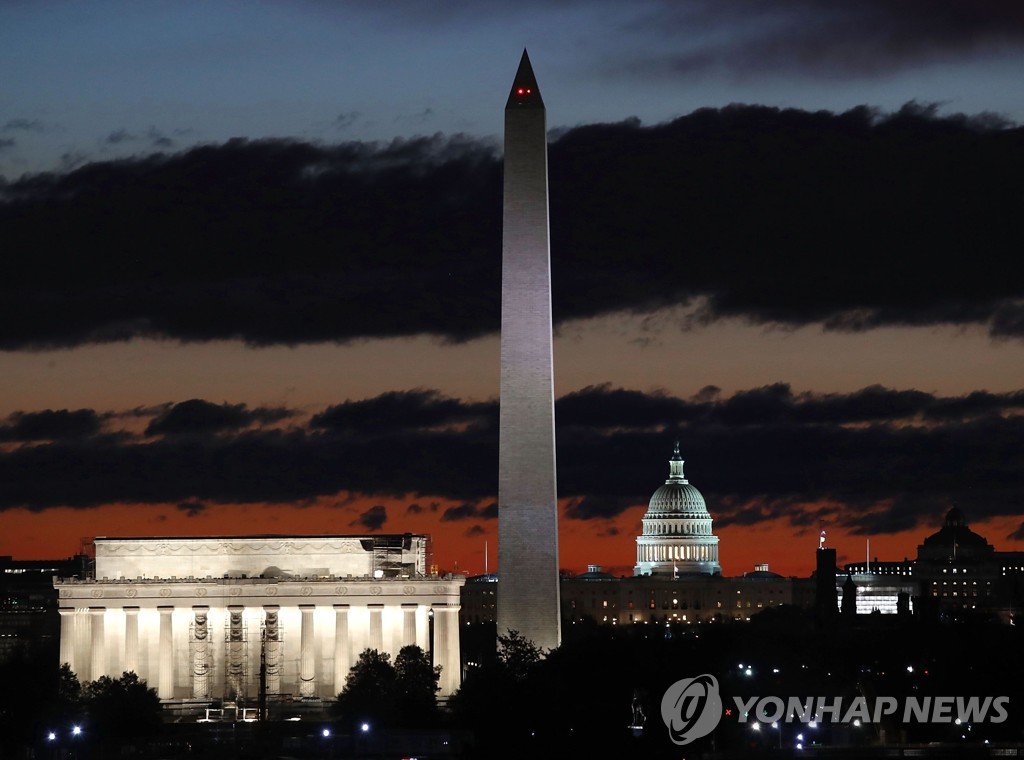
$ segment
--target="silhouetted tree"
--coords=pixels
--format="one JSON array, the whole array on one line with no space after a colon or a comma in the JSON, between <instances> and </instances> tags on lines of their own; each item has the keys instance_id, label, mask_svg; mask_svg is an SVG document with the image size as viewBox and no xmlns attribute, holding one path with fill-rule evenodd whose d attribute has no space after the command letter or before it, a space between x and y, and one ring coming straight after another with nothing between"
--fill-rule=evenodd
<instances>
[{"instance_id":1,"label":"silhouetted tree","mask_svg":"<svg viewBox=\"0 0 1024 760\"><path fill-rule=\"evenodd\" d=\"M401 725L412 727L430 725L436 722L439 716L437 704L441 666L432 667L427 653L421 648L415 645L407 645L400 650L395 660L396 682L396 707L398 719Z\"/></svg>"},{"instance_id":2,"label":"silhouetted tree","mask_svg":"<svg viewBox=\"0 0 1024 760\"><path fill-rule=\"evenodd\" d=\"M125 672L117 680L106 675L81 686L81 699L87 715L90 731L102 740L147 736L157 732L161 724L161 704L156 689L152 688L134 672ZM62 669L62 686L66 680ZM73 689L73 684L67 682L68 689Z\"/></svg>"},{"instance_id":3,"label":"silhouetted tree","mask_svg":"<svg viewBox=\"0 0 1024 760\"><path fill-rule=\"evenodd\" d=\"M353 721L369 721L387 724L395 721L395 696L397 689L397 675L389 654L380 652L375 649L365 649L350 670L344 688L337 696L336 711L341 715Z\"/></svg>"},{"instance_id":4,"label":"silhouetted tree","mask_svg":"<svg viewBox=\"0 0 1024 760\"><path fill-rule=\"evenodd\" d=\"M541 659L543 654L540 648L517 631L509 629L507 636L499 634L497 638L498 652L498 662L505 671L509 678L516 682L521 682Z\"/></svg>"},{"instance_id":5,"label":"silhouetted tree","mask_svg":"<svg viewBox=\"0 0 1024 760\"><path fill-rule=\"evenodd\" d=\"M536 716L537 695L532 689L530 678L542 660L543 653L533 642L515 630L510 630L505 634L498 634L496 657L468 670L460 688L449 699L449 706L455 723L473 731L482 751L489 753L508 750L514 754L528 723Z\"/></svg>"}]
</instances>

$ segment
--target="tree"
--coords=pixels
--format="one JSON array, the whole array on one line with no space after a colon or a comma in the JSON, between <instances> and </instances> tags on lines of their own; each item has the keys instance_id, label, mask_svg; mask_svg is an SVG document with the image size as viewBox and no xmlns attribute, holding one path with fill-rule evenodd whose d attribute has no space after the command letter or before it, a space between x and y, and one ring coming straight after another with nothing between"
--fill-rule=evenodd
<instances>
[{"instance_id":1,"label":"tree","mask_svg":"<svg viewBox=\"0 0 1024 760\"><path fill-rule=\"evenodd\" d=\"M395 719L395 700L397 677L395 668L391 663L389 654L380 652L375 649L366 649L361 653L349 672L344 688L337 696L336 709L340 714L355 721L372 721L387 724Z\"/></svg>"},{"instance_id":2,"label":"tree","mask_svg":"<svg viewBox=\"0 0 1024 760\"><path fill-rule=\"evenodd\" d=\"M400 724L404 726L419 726L430 725L438 719L437 697L441 666L431 667L428 655L423 649L415 645L407 645L400 650L395 660L396 684L396 712Z\"/></svg>"},{"instance_id":3,"label":"tree","mask_svg":"<svg viewBox=\"0 0 1024 760\"><path fill-rule=\"evenodd\" d=\"M118 738L147 736L157 732L160 728L162 707L156 689L151 688L133 672L125 672L119 679L103 676L82 686L82 700L89 719L90 730L102 739L106 740Z\"/></svg>"},{"instance_id":4,"label":"tree","mask_svg":"<svg viewBox=\"0 0 1024 760\"><path fill-rule=\"evenodd\" d=\"M517 631L510 629L507 635L499 634L497 638L498 650L498 661L511 680L515 682L521 682L541 659L543 654L540 648Z\"/></svg>"},{"instance_id":5,"label":"tree","mask_svg":"<svg viewBox=\"0 0 1024 760\"><path fill-rule=\"evenodd\" d=\"M512 732L520 731L527 721L533 717L533 705L537 700L531 691L530 676L535 673L542 658L542 650L516 630L509 630L506 635L498 634L496 658L471 669L460 687L449 700L449 706L457 723L474 730L477 739L490 748L497 749L507 742Z\"/></svg>"}]
</instances>

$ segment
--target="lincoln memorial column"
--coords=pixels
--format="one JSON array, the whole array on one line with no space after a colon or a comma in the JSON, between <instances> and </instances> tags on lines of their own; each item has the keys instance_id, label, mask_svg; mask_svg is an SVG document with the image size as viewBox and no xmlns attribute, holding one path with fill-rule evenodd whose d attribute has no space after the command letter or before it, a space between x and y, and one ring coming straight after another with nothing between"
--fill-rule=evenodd
<instances>
[{"instance_id":1,"label":"lincoln memorial column","mask_svg":"<svg viewBox=\"0 0 1024 760\"><path fill-rule=\"evenodd\" d=\"M90 609L86 607L76 609L74 618L75 622L74 629L74 669L81 683L92 680L90 676L91 654L91 639L92 633Z\"/></svg>"},{"instance_id":2,"label":"lincoln memorial column","mask_svg":"<svg viewBox=\"0 0 1024 760\"><path fill-rule=\"evenodd\" d=\"M172 629L172 620L173 606L159 606L158 610L160 619L159 628L159 649L158 684L157 688L158 696L162 699L172 699L174 692L174 659Z\"/></svg>"},{"instance_id":3,"label":"lincoln memorial column","mask_svg":"<svg viewBox=\"0 0 1024 760\"><path fill-rule=\"evenodd\" d=\"M192 695L193 699L205 699L210 696L209 675L212 660L209 640L208 617L209 606L192 606L193 616L192 635L190 659Z\"/></svg>"},{"instance_id":4,"label":"lincoln memorial column","mask_svg":"<svg viewBox=\"0 0 1024 760\"><path fill-rule=\"evenodd\" d=\"M349 604L335 604L334 608L336 616L334 660L335 665L334 672L334 690L336 694L342 690L351 667L351 661L349 635Z\"/></svg>"},{"instance_id":5,"label":"lincoln memorial column","mask_svg":"<svg viewBox=\"0 0 1024 760\"><path fill-rule=\"evenodd\" d=\"M88 610L90 614L91 640L90 680L95 680L103 675L107 675L107 662L104 623L105 607L92 607Z\"/></svg>"},{"instance_id":6,"label":"lincoln memorial column","mask_svg":"<svg viewBox=\"0 0 1024 760\"><path fill-rule=\"evenodd\" d=\"M74 639L75 609L71 608L59 607L60 623L60 664L68 664L73 672L75 671L74 650Z\"/></svg>"},{"instance_id":7,"label":"lincoln memorial column","mask_svg":"<svg viewBox=\"0 0 1024 760\"><path fill-rule=\"evenodd\" d=\"M461 679L461 668L459 644L458 612L460 608L459 604L434 603L433 607L434 615L434 639L433 644L434 664L442 667L439 683L441 696L450 696L459 686Z\"/></svg>"},{"instance_id":8,"label":"lincoln memorial column","mask_svg":"<svg viewBox=\"0 0 1024 760\"><path fill-rule=\"evenodd\" d=\"M402 646L414 645L417 643L416 638L416 614L418 605L414 603L410 604L401 604L403 615L403 625Z\"/></svg>"},{"instance_id":9,"label":"lincoln memorial column","mask_svg":"<svg viewBox=\"0 0 1024 760\"><path fill-rule=\"evenodd\" d=\"M367 648L374 649L378 651L384 651L384 604L367 604L370 610L370 639L367 643Z\"/></svg>"},{"instance_id":10,"label":"lincoln memorial column","mask_svg":"<svg viewBox=\"0 0 1024 760\"><path fill-rule=\"evenodd\" d=\"M280 692L280 654L281 646L279 605L264 605L263 653L266 672L266 694L275 695Z\"/></svg>"},{"instance_id":11,"label":"lincoln memorial column","mask_svg":"<svg viewBox=\"0 0 1024 760\"><path fill-rule=\"evenodd\" d=\"M135 606L123 607L125 618L124 653L124 671L139 673L139 636L138 619L139 607Z\"/></svg>"},{"instance_id":12,"label":"lincoln memorial column","mask_svg":"<svg viewBox=\"0 0 1024 760\"><path fill-rule=\"evenodd\" d=\"M300 696L305 697L314 697L316 692L315 677L314 628L314 617L315 605L298 605L301 612L300 657Z\"/></svg>"},{"instance_id":13,"label":"lincoln memorial column","mask_svg":"<svg viewBox=\"0 0 1024 760\"><path fill-rule=\"evenodd\" d=\"M369 633L368 648L377 650L379 652L384 652L383 641L382 616L383 608L383 604L369 604Z\"/></svg>"}]
</instances>

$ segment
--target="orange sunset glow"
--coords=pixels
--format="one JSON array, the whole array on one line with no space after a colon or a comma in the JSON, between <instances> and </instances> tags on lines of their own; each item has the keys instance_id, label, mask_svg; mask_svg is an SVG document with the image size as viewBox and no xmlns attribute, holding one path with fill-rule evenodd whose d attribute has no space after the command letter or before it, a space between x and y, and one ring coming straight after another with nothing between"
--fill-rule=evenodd
<instances>
[{"instance_id":1,"label":"orange sunset glow","mask_svg":"<svg viewBox=\"0 0 1024 760\"><path fill-rule=\"evenodd\" d=\"M364 533L354 522L360 513L375 505L384 504L390 517L384 532L425 533L431 537L434 562L441 571L473 575L497 571L497 525L495 520L440 521L438 515L458 503L449 500L415 498L393 501L358 497L345 499L319 499L307 505L253 504L219 504L191 517L173 504L118 504L92 510L61 508L37 512L15 508L4 513L0 553L24 559L59 559L81 551L92 537L175 536L310 535ZM796 528L782 518L751 526L732 526L714 530L721 540L722 575L733 576L752 570L755 563L768 563L772 571L788 576L808 577L813 570L819 528ZM613 575L631 575L636 558L635 540L646 505L636 505L612 520L560 520L561 568L577 574L586 570L588 564L599 564ZM827 544L837 549L838 565L864 560L869 540L872 559L897 561L914 557L922 539L940 527L943 513L939 511L932 526L870 537L827 526ZM1020 522L1014 518L995 518L972 523L972 529L984 536L999 550L1015 550L1023 543L1003 540ZM406 509L411 502L424 506L424 512L409 515ZM714 517L714 504L708 505Z\"/></svg>"}]
</instances>

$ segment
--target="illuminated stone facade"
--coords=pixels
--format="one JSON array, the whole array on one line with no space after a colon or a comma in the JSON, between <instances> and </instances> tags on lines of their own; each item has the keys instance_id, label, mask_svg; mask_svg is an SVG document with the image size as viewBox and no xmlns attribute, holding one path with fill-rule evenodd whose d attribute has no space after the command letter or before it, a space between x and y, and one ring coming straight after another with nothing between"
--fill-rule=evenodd
<instances>
[{"instance_id":1,"label":"illuminated stone facade","mask_svg":"<svg viewBox=\"0 0 1024 760\"><path fill-rule=\"evenodd\" d=\"M499 569L504 587L497 611L499 631L515 630L545 651L560 644L558 521L556 482L550 256L549 243L546 111L525 50L505 108L505 128L500 373L500 398L498 492Z\"/></svg>"},{"instance_id":2,"label":"illuminated stone facade","mask_svg":"<svg viewBox=\"0 0 1024 760\"><path fill-rule=\"evenodd\" d=\"M415 644L433 655L434 665L441 665L440 696L450 695L461 683L458 614L463 577L427 575L425 536L408 534L390 536L272 536L188 538L96 538L95 577L87 579L59 579L54 582L60 605L60 658L84 681L132 670L158 690L161 699L256 699L262 661L268 697L333 698L343 687L348 671L360 652L369 647L396 656L402 645Z\"/></svg>"}]
</instances>

